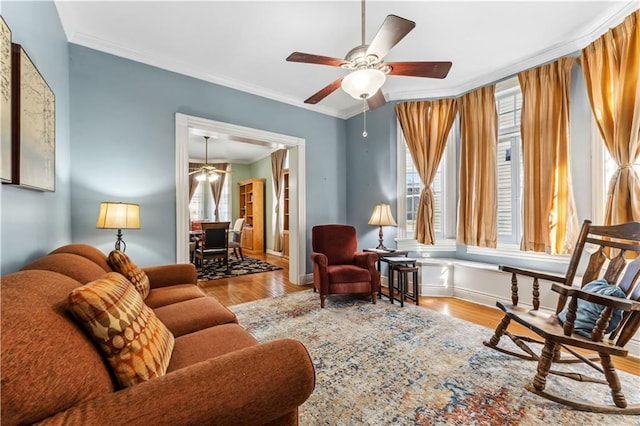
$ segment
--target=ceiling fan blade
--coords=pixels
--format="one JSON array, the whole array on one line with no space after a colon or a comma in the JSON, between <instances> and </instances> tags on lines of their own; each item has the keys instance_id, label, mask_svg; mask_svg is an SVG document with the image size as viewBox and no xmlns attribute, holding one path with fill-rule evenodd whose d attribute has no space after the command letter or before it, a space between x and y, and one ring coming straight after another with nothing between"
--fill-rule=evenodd
<instances>
[{"instance_id":1,"label":"ceiling fan blade","mask_svg":"<svg viewBox=\"0 0 640 426\"><path fill-rule=\"evenodd\" d=\"M367 102L369 110L371 111L382 106L386 103L386 100L381 90L378 90L374 95L368 98L367 97Z\"/></svg>"},{"instance_id":2,"label":"ceiling fan blade","mask_svg":"<svg viewBox=\"0 0 640 426\"><path fill-rule=\"evenodd\" d=\"M384 63L393 69L387 74L394 75L435 78L442 79L446 77L452 65L452 62L390 62L392 63Z\"/></svg>"},{"instance_id":3,"label":"ceiling fan blade","mask_svg":"<svg viewBox=\"0 0 640 426\"><path fill-rule=\"evenodd\" d=\"M305 53L299 52L294 52L286 58L286 61L326 65L331 66L339 67L344 64L349 63L343 59L341 59L323 56Z\"/></svg>"},{"instance_id":4,"label":"ceiling fan blade","mask_svg":"<svg viewBox=\"0 0 640 426\"><path fill-rule=\"evenodd\" d=\"M415 22L393 15L388 15L379 29L367 50L367 55L376 55L380 60L389 53L389 51L411 31L416 26Z\"/></svg>"},{"instance_id":5,"label":"ceiling fan blade","mask_svg":"<svg viewBox=\"0 0 640 426\"><path fill-rule=\"evenodd\" d=\"M200 172L202 171L199 169L194 171L193 171L188 174L188 175L192 175Z\"/></svg>"},{"instance_id":6,"label":"ceiling fan blade","mask_svg":"<svg viewBox=\"0 0 640 426\"><path fill-rule=\"evenodd\" d=\"M343 78L341 77L328 85L304 101L304 103L313 104L317 103L332 93L340 87L342 82Z\"/></svg>"}]
</instances>

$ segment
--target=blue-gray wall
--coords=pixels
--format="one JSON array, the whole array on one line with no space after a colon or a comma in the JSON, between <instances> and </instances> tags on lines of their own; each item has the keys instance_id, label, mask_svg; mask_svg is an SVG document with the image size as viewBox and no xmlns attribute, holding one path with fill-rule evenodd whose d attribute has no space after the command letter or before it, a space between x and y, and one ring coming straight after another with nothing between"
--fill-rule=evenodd
<instances>
[{"instance_id":1,"label":"blue-gray wall","mask_svg":"<svg viewBox=\"0 0 640 426\"><path fill-rule=\"evenodd\" d=\"M73 241L94 244L104 251L110 250L115 240L115 231L95 229L99 203L107 200L136 202L140 204L141 230L124 231L127 251L141 265L175 262L175 112L303 138L306 142L306 191L307 227L326 222L344 222L346 218L346 121L292 106L71 44L69 49L71 92L71 217ZM306 249L310 251L310 231ZM307 271L311 270L308 258Z\"/></svg>"},{"instance_id":2,"label":"blue-gray wall","mask_svg":"<svg viewBox=\"0 0 640 426\"><path fill-rule=\"evenodd\" d=\"M393 107L396 103L390 102L382 107L366 114L367 130L367 138L363 137L364 119L362 113L347 120L347 223L354 225L357 231L360 248L374 247L378 246L378 236L379 228L367 224L375 205L381 203L389 203L393 212L397 210L397 161L396 156L397 126L395 113ZM395 247L396 227L383 227L384 243L386 247Z\"/></svg>"},{"instance_id":3,"label":"blue-gray wall","mask_svg":"<svg viewBox=\"0 0 640 426\"><path fill-rule=\"evenodd\" d=\"M56 135L55 192L39 192L3 184L0 190L1 251L0 273L5 274L16 270L28 262L71 240L70 199L70 123L69 100L69 63L68 44L53 2L23 2L2 0L0 12L12 31L13 42L21 44L55 94L56 114Z\"/></svg>"},{"instance_id":4,"label":"blue-gray wall","mask_svg":"<svg viewBox=\"0 0 640 426\"><path fill-rule=\"evenodd\" d=\"M1 226L1 272L5 274L60 245L72 242L86 242L107 251L114 245L115 231L94 229L99 203L107 200L139 202L141 206L141 230L124 231L129 253L142 265L173 262L175 258L175 135L174 117L176 112L304 138L306 142L306 228L323 223L349 223L357 227L361 248L377 244L377 228L367 225L373 206L380 202L389 202L396 210L396 122L392 102L367 114L367 138L362 137L363 114L345 121L67 43L53 1L23 2L1 0L0 11L12 30L14 42L21 43L56 94L56 192L44 193L3 185L0 190ZM580 221L591 216L590 111L580 68L575 65L572 84L572 151L574 184ZM511 261L503 258L470 255L459 245L456 257L495 262ZM385 227L385 242L390 246L397 233L394 227ZM310 235L308 231L306 250L310 253ZM307 271L311 270L308 258Z\"/></svg>"}]
</instances>

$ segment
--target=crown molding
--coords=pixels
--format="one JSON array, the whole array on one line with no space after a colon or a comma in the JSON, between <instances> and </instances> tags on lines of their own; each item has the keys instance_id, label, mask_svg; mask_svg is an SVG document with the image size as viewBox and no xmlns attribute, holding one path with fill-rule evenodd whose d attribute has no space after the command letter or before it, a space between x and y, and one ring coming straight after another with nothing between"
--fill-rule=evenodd
<instances>
[{"instance_id":1,"label":"crown molding","mask_svg":"<svg viewBox=\"0 0 640 426\"><path fill-rule=\"evenodd\" d=\"M579 51L611 28L619 24L628 15L640 8L640 2L630 1L608 16L604 16L590 27L582 34L569 41L557 44L541 51L530 57L508 65L502 68L466 81L459 85L446 88L423 90L397 91L384 94L388 101L394 101L450 97L457 97L476 88L498 81L522 71L551 61L563 56L574 54ZM362 113L359 105L340 110L317 104L313 105L306 104L298 99L286 96L266 88L226 77L217 76L194 68L185 63L170 58L150 55L104 39L81 32L75 32L67 35L69 42L144 64L195 78L318 113L342 119L348 119Z\"/></svg>"},{"instance_id":2,"label":"crown molding","mask_svg":"<svg viewBox=\"0 0 640 426\"><path fill-rule=\"evenodd\" d=\"M458 97L476 88L502 80L523 71L557 59L563 56L579 54L582 49L612 28L618 25L629 15L640 8L640 2L633 1L627 3L622 7L608 16L604 16L581 34L572 40L551 46L538 52L533 56L508 65L502 68L466 81L460 85L444 88L425 90L396 91L386 95L387 101L400 101L422 99L430 99L448 97ZM353 107L344 111L349 118L361 113Z\"/></svg>"},{"instance_id":3,"label":"crown molding","mask_svg":"<svg viewBox=\"0 0 640 426\"><path fill-rule=\"evenodd\" d=\"M289 97L263 87L250 84L226 77L217 76L194 68L185 63L164 57L150 55L140 52L110 41L81 32L75 32L69 38L69 42L116 56L198 79L280 102L301 108L338 118L345 118L341 111L321 105L308 105L296 98Z\"/></svg>"}]
</instances>

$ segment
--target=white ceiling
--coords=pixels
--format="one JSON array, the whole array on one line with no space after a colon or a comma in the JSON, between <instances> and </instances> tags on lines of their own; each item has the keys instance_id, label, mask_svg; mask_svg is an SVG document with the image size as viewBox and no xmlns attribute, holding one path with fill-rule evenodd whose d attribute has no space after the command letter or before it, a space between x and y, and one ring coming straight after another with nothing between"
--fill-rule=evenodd
<instances>
[{"instance_id":1,"label":"white ceiling","mask_svg":"<svg viewBox=\"0 0 640 426\"><path fill-rule=\"evenodd\" d=\"M306 98L347 72L339 68L317 65L285 62L285 58L294 51L343 58L351 48L361 44L361 2L356 0L328 1L153 1L55 1L65 32L70 42L337 117L347 118L361 112L362 104L339 89L314 106L302 103ZM390 76L382 89L388 100L454 96L581 49L640 6L639 1L427 1L369 0L366 4L366 42L370 43L387 14L393 14L415 21L417 26L385 57L385 61L453 61L453 67L445 80Z\"/></svg>"},{"instance_id":2,"label":"white ceiling","mask_svg":"<svg viewBox=\"0 0 640 426\"><path fill-rule=\"evenodd\" d=\"M226 135L216 134L211 134L197 129L189 128L189 134L188 145L189 159L197 162L220 163L250 164L260 160L268 156L275 150L285 148L283 145L271 144L250 139L232 139ZM208 153L205 148L205 141L204 136L210 136L208 143Z\"/></svg>"}]
</instances>

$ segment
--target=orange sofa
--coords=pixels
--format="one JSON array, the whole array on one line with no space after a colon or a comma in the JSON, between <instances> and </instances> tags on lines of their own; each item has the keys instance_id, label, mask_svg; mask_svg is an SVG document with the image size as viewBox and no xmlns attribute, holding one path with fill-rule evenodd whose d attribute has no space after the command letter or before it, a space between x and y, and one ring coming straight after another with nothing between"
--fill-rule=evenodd
<instances>
[{"instance_id":1,"label":"orange sofa","mask_svg":"<svg viewBox=\"0 0 640 426\"><path fill-rule=\"evenodd\" d=\"M311 394L315 385L315 373L309 354L300 342L290 339L260 343L239 325L234 314L212 297L206 296L196 284L196 270L190 263L143 268L150 280L151 290L145 302L174 335L175 343L166 375L127 388L121 389L96 345L67 311L67 298L72 289L97 279L111 271L104 253L91 246L72 243L26 265L21 271L3 276L1 282L1 421L3 425L41 422L45 424L83 424L171 425L204 424L234 425L245 424L293 425L298 423L298 408Z\"/></svg>"}]
</instances>

